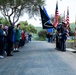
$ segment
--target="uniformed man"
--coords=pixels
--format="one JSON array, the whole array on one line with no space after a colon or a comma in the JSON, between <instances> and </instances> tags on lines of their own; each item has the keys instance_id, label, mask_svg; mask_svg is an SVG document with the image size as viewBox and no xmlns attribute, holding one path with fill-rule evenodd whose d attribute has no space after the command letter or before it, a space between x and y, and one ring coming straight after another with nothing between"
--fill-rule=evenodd
<instances>
[{"instance_id":1,"label":"uniformed man","mask_svg":"<svg viewBox=\"0 0 76 75\"><path fill-rule=\"evenodd\" d=\"M61 41L61 51L66 51L66 44L67 34L66 25L63 21L62 23L61 30L61 36L62 34Z\"/></svg>"}]
</instances>

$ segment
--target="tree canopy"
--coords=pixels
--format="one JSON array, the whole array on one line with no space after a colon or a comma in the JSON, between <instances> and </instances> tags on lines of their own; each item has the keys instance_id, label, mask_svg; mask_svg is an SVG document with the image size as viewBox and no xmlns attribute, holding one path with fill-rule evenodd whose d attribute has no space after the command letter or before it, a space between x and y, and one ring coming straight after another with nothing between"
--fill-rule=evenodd
<instances>
[{"instance_id":1,"label":"tree canopy","mask_svg":"<svg viewBox=\"0 0 76 75\"><path fill-rule=\"evenodd\" d=\"M19 22L21 25L20 29L21 28L23 30L24 30L29 33L29 32L36 33L37 33L37 29L32 25L27 23L29 22L26 21L23 21Z\"/></svg>"},{"instance_id":2,"label":"tree canopy","mask_svg":"<svg viewBox=\"0 0 76 75\"><path fill-rule=\"evenodd\" d=\"M19 17L25 13L28 13L29 15L29 17L34 17L34 15L38 15L38 5L44 5L45 1L43 0L0 0L0 10L2 14L3 16L4 14L4 17L8 18L9 22L13 22L16 23L19 19Z\"/></svg>"},{"instance_id":3,"label":"tree canopy","mask_svg":"<svg viewBox=\"0 0 76 75\"><path fill-rule=\"evenodd\" d=\"M0 24L5 24L3 25L9 26L9 21L6 19L2 17L0 17Z\"/></svg>"}]
</instances>

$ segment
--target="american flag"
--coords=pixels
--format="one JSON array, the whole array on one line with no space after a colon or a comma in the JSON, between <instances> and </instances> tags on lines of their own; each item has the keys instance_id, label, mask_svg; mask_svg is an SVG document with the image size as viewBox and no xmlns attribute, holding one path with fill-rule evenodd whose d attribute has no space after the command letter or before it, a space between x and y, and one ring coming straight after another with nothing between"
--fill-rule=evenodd
<instances>
[{"instance_id":1,"label":"american flag","mask_svg":"<svg viewBox=\"0 0 76 75\"><path fill-rule=\"evenodd\" d=\"M67 34L69 37L69 30L70 26L69 19L69 7L67 7L67 11L66 20L66 26Z\"/></svg>"},{"instance_id":2,"label":"american flag","mask_svg":"<svg viewBox=\"0 0 76 75\"><path fill-rule=\"evenodd\" d=\"M58 23L58 18L59 14L58 9L58 0L56 3L56 8L55 12L54 23L53 22L54 27L56 27Z\"/></svg>"},{"instance_id":3,"label":"american flag","mask_svg":"<svg viewBox=\"0 0 76 75\"><path fill-rule=\"evenodd\" d=\"M69 7L67 7L67 13L66 18L67 28L68 28L70 24L69 21Z\"/></svg>"}]
</instances>

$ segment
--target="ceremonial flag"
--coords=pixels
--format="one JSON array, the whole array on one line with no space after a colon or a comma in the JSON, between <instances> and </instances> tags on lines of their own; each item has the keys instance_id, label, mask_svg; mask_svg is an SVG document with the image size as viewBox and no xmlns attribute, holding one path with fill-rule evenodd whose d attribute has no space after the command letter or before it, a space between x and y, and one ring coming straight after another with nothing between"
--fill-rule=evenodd
<instances>
[{"instance_id":1,"label":"ceremonial flag","mask_svg":"<svg viewBox=\"0 0 76 75\"><path fill-rule=\"evenodd\" d=\"M52 32L52 29L47 29L47 32Z\"/></svg>"},{"instance_id":2,"label":"ceremonial flag","mask_svg":"<svg viewBox=\"0 0 76 75\"><path fill-rule=\"evenodd\" d=\"M67 11L66 20L67 26L68 28L70 24L69 21L69 7L67 7Z\"/></svg>"},{"instance_id":3,"label":"ceremonial flag","mask_svg":"<svg viewBox=\"0 0 76 75\"><path fill-rule=\"evenodd\" d=\"M54 24L53 22L54 27L56 27L58 23L58 18L59 14L58 9L58 0L56 3L55 15L54 20Z\"/></svg>"},{"instance_id":4,"label":"ceremonial flag","mask_svg":"<svg viewBox=\"0 0 76 75\"><path fill-rule=\"evenodd\" d=\"M46 10L43 6L43 10L47 17L49 18L48 22L50 25L51 21L49 15L48 15ZM52 28L48 28L47 30L46 28L47 32L52 32Z\"/></svg>"},{"instance_id":5,"label":"ceremonial flag","mask_svg":"<svg viewBox=\"0 0 76 75\"><path fill-rule=\"evenodd\" d=\"M70 26L69 19L69 7L67 7L67 11L66 20L66 24L67 36L69 36L69 30Z\"/></svg>"},{"instance_id":6,"label":"ceremonial flag","mask_svg":"<svg viewBox=\"0 0 76 75\"><path fill-rule=\"evenodd\" d=\"M43 29L51 28L55 28L54 27L50 21L50 19L45 8L42 9L39 5L41 17Z\"/></svg>"}]
</instances>

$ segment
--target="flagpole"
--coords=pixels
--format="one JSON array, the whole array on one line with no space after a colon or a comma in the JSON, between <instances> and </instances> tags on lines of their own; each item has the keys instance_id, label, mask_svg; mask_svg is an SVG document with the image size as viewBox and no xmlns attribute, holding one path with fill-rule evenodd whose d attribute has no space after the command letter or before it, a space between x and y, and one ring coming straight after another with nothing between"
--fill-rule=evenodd
<instances>
[{"instance_id":1,"label":"flagpole","mask_svg":"<svg viewBox=\"0 0 76 75\"><path fill-rule=\"evenodd\" d=\"M76 14L75 16L75 26L74 37L74 47L76 47Z\"/></svg>"},{"instance_id":2,"label":"flagpole","mask_svg":"<svg viewBox=\"0 0 76 75\"><path fill-rule=\"evenodd\" d=\"M76 26L76 14L75 16L75 28Z\"/></svg>"},{"instance_id":3,"label":"flagpole","mask_svg":"<svg viewBox=\"0 0 76 75\"><path fill-rule=\"evenodd\" d=\"M55 13L53 25L55 26L53 27L56 27L58 23L58 18L59 14L58 9L58 0L56 2L56 4Z\"/></svg>"},{"instance_id":4,"label":"flagpole","mask_svg":"<svg viewBox=\"0 0 76 75\"><path fill-rule=\"evenodd\" d=\"M66 23L64 22L66 22L65 19L65 12L64 10L62 22Z\"/></svg>"}]
</instances>

